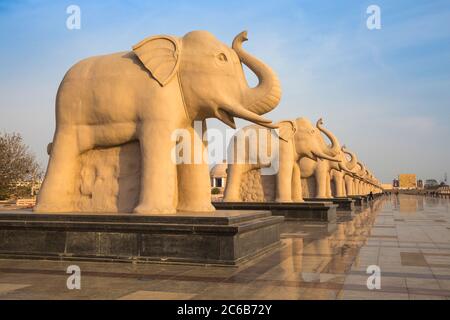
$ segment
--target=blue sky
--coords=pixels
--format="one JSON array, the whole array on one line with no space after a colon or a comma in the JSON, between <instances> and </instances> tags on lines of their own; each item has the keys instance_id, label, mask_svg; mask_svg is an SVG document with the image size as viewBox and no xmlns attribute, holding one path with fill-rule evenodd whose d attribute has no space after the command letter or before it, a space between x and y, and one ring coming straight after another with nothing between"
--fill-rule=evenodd
<instances>
[{"instance_id":1,"label":"blue sky","mask_svg":"<svg viewBox=\"0 0 450 320\"><path fill-rule=\"evenodd\" d=\"M283 95L280 106L266 116L276 121L305 115L312 120L323 117L326 125L351 149L355 151L381 180L388 181L403 172L417 173L420 178L442 178L445 172L450 172L450 5L448 1L378 1L328 1L322 0L300 1L160 1L0 1L0 131L19 131L44 165L47 161L46 146L52 137L54 128L54 101L57 88L66 71L76 62L89 56L127 50L146 36L164 33L182 36L192 30L208 30L224 42L230 44L234 36L242 30L249 30L249 41L245 44L246 49L266 62L277 72L282 83ZM381 9L381 30L368 30L366 26L366 7L376 3ZM71 3L81 7L81 30L66 29L66 9ZM226 128L216 120L209 120L209 127ZM255 82L254 76L249 75L250 84ZM246 121L238 121L239 126L247 125Z\"/></svg>"}]
</instances>

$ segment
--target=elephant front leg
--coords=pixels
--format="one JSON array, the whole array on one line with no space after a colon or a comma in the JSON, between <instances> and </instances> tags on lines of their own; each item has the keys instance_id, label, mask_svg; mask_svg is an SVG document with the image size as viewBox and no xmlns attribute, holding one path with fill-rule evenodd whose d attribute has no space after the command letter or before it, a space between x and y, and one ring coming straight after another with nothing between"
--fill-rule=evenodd
<instances>
[{"instance_id":1,"label":"elephant front leg","mask_svg":"<svg viewBox=\"0 0 450 320\"><path fill-rule=\"evenodd\" d=\"M341 197L345 196L344 192L343 175L341 172L335 172L334 175L334 179L336 194L337 197Z\"/></svg>"},{"instance_id":2,"label":"elephant front leg","mask_svg":"<svg viewBox=\"0 0 450 320\"><path fill-rule=\"evenodd\" d=\"M176 213L176 186L177 182L176 169L176 165L171 156L174 147L174 143L171 139L172 129L168 127L166 123L160 124L148 124L144 123L140 128L139 137L141 152L141 184L139 205L133 211L142 214L169 214Z\"/></svg>"},{"instance_id":3,"label":"elephant front leg","mask_svg":"<svg viewBox=\"0 0 450 320\"><path fill-rule=\"evenodd\" d=\"M277 172L276 177L276 195L275 202L292 202L292 177L293 173L294 161L292 154L292 146L284 141L280 141L279 149L280 151L278 163L279 162L278 174Z\"/></svg>"},{"instance_id":4,"label":"elephant front leg","mask_svg":"<svg viewBox=\"0 0 450 320\"><path fill-rule=\"evenodd\" d=\"M211 203L211 188L209 174L208 164L180 164L177 169L178 175L178 200L177 211L204 212L212 212L216 210Z\"/></svg>"},{"instance_id":5,"label":"elephant front leg","mask_svg":"<svg viewBox=\"0 0 450 320\"><path fill-rule=\"evenodd\" d=\"M301 174L300 169L298 163L295 163L293 168L292 181L292 200L295 202L304 202L304 200L302 194L303 193L301 179Z\"/></svg>"},{"instance_id":6,"label":"elephant front leg","mask_svg":"<svg viewBox=\"0 0 450 320\"><path fill-rule=\"evenodd\" d=\"M346 175L344 178L346 193L347 196L349 196L353 195L352 181L351 177L350 177Z\"/></svg>"},{"instance_id":7,"label":"elephant front leg","mask_svg":"<svg viewBox=\"0 0 450 320\"><path fill-rule=\"evenodd\" d=\"M242 176L245 170L243 169L245 165L243 164L238 164L234 163L228 165L227 170L227 178L223 202L238 202L242 201L240 193L241 182L242 180Z\"/></svg>"},{"instance_id":8,"label":"elephant front leg","mask_svg":"<svg viewBox=\"0 0 450 320\"><path fill-rule=\"evenodd\" d=\"M316 192L316 198L327 198L327 187L330 183L328 171L326 165L323 160L318 159L317 162L318 162L317 167L315 172Z\"/></svg>"},{"instance_id":9,"label":"elephant front leg","mask_svg":"<svg viewBox=\"0 0 450 320\"><path fill-rule=\"evenodd\" d=\"M202 121L201 130L196 130L192 127L188 128L189 136L183 138L191 140L182 142L182 147L189 147L191 151L182 150L191 156L185 159L182 163L177 166L178 186L178 199L177 210L180 211L207 212L211 212L215 210L211 203L211 188L209 174L209 170L206 157L206 144L202 138L203 133L206 132L206 122Z\"/></svg>"}]
</instances>

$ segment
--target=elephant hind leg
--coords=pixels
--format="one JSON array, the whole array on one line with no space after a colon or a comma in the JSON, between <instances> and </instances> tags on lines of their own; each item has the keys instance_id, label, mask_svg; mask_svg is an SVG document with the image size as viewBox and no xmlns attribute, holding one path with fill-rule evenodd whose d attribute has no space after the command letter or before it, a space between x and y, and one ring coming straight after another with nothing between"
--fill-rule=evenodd
<instances>
[{"instance_id":1,"label":"elephant hind leg","mask_svg":"<svg viewBox=\"0 0 450 320\"><path fill-rule=\"evenodd\" d=\"M52 145L49 163L44 181L40 191L38 195L37 204L34 209L35 212L67 212L76 210L74 203L75 183L76 178L79 168L79 156L80 154L77 136L77 130L76 126L70 126L59 128L56 133Z\"/></svg>"},{"instance_id":2,"label":"elephant hind leg","mask_svg":"<svg viewBox=\"0 0 450 320\"><path fill-rule=\"evenodd\" d=\"M303 202L302 190L301 177L300 169L298 165L299 164L294 164L292 176L292 200L295 202Z\"/></svg>"}]
</instances>

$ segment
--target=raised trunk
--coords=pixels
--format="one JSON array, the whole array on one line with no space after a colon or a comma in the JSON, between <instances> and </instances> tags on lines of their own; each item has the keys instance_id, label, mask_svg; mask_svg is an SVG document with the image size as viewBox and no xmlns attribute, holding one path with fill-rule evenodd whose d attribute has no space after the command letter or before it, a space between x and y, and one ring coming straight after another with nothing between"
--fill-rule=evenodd
<instances>
[{"instance_id":1,"label":"raised trunk","mask_svg":"<svg viewBox=\"0 0 450 320\"><path fill-rule=\"evenodd\" d=\"M358 165L360 169L357 174L358 174L358 176L362 179L364 178L366 171L365 167L362 163L358 162L357 161L357 165Z\"/></svg>"},{"instance_id":2,"label":"raised trunk","mask_svg":"<svg viewBox=\"0 0 450 320\"><path fill-rule=\"evenodd\" d=\"M323 120L321 119L319 119L316 124L316 127L327 136L331 143L330 150L330 154L333 156L335 156L339 154L341 148L339 142L335 136L329 131L323 127Z\"/></svg>"},{"instance_id":3,"label":"raised trunk","mask_svg":"<svg viewBox=\"0 0 450 320\"><path fill-rule=\"evenodd\" d=\"M247 32L243 31L234 38L232 45L232 47L237 54L241 62L248 66L256 75L258 78L258 85L254 88L248 88L248 91L244 95L243 100L243 104L246 109L257 114L261 115L270 111L277 106L281 98L281 89L279 81L275 73L265 64L263 62L247 53L242 47L242 43L247 40Z\"/></svg>"},{"instance_id":4,"label":"raised trunk","mask_svg":"<svg viewBox=\"0 0 450 320\"><path fill-rule=\"evenodd\" d=\"M357 163L357 158L355 154L355 153L352 152L347 150L344 145L341 150L343 152L351 157L351 160L346 162L345 165L348 170L353 170L355 167Z\"/></svg>"}]
</instances>

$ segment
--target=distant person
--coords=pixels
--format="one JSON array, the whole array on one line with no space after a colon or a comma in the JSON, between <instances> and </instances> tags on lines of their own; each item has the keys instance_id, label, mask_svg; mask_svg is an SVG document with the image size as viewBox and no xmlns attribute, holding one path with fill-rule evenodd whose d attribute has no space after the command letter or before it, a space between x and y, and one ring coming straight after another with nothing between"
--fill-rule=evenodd
<instances>
[{"instance_id":1,"label":"distant person","mask_svg":"<svg viewBox=\"0 0 450 320\"><path fill-rule=\"evenodd\" d=\"M371 191L369 195L369 200L374 200L373 192Z\"/></svg>"}]
</instances>

